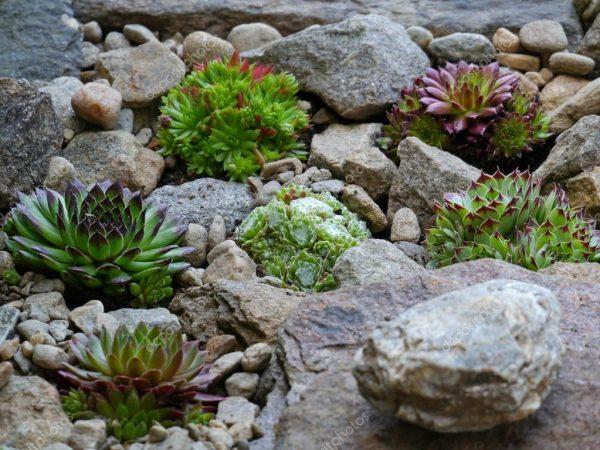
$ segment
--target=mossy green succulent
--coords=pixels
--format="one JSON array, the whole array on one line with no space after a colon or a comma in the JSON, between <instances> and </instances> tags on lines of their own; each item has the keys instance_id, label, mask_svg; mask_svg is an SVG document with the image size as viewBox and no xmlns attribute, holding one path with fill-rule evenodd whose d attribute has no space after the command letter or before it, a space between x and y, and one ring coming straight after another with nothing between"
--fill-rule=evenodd
<instances>
[{"instance_id":1,"label":"mossy green succulent","mask_svg":"<svg viewBox=\"0 0 600 450\"><path fill-rule=\"evenodd\" d=\"M329 193L317 194L305 188L291 186L281 190L268 205L253 210L236 231L236 238L241 247L262 267L267 274L280 278L286 285L305 291L323 291L335 288L332 272L334 264L342 253L370 236L367 225Z\"/></svg>"},{"instance_id":2,"label":"mossy green succulent","mask_svg":"<svg viewBox=\"0 0 600 450\"><path fill-rule=\"evenodd\" d=\"M544 196L541 191L541 182L533 180L528 172L516 171L506 176L497 171L494 175L482 174L465 192L445 194L443 202L436 202L436 222L434 227L427 231L426 243L431 256L430 268L442 267L453 263L483 258L501 259L536 271L559 261L572 262L600 262L600 237L593 220L585 218L581 210L570 207L564 191L557 187Z\"/></svg>"},{"instance_id":3,"label":"mossy green succulent","mask_svg":"<svg viewBox=\"0 0 600 450\"><path fill-rule=\"evenodd\" d=\"M184 160L190 172L195 174L221 177L225 176L232 180L243 180L257 173L265 162L273 161L289 156L304 158L306 153L298 137L299 133L307 128L309 123L307 114L299 108L297 99L298 83L292 75L284 73L274 73L271 67L242 61L236 53L230 61L213 60L197 67L180 85L172 89L163 99L161 123L162 127L158 134L165 155L176 154Z\"/></svg>"}]
</instances>

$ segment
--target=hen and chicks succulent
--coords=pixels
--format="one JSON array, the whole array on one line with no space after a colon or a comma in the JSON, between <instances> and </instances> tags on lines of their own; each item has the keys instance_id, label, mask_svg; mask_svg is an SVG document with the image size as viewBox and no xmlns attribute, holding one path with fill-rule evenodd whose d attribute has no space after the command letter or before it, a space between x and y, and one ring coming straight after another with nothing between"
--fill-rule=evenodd
<instances>
[{"instance_id":1,"label":"hen and chicks succulent","mask_svg":"<svg viewBox=\"0 0 600 450\"><path fill-rule=\"evenodd\" d=\"M367 225L329 193L317 194L306 188L291 186L282 189L268 205L254 209L238 228L236 238L241 247L262 267L267 274L281 279L286 285L304 291L323 291L335 288L332 269L339 256L344 252L370 236Z\"/></svg>"},{"instance_id":2,"label":"hen and chicks succulent","mask_svg":"<svg viewBox=\"0 0 600 450\"><path fill-rule=\"evenodd\" d=\"M105 182L94 184L88 188L76 181L69 184L64 195L50 189L37 189L30 195L20 194L18 204L12 209L4 226L4 230L9 235L8 247L19 264L27 267L57 273L68 285L100 290L112 297L131 297L135 306L149 306L172 294L171 275L190 266L183 261L183 256L194 249L177 246L187 228L172 219L166 218L166 208L143 201L141 194L132 192L118 183Z\"/></svg>"},{"instance_id":3,"label":"hen and chicks succulent","mask_svg":"<svg viewBox=\"0 0 600 450\"><path fill-rule=\"evenodd\" d=\"M481 66L461 62L457 64L449 63L441 69L428 68L424 77L416 79L413 87L403 90L401 99L388 114L389 124L385 131L395 144L406 137L413 136L430 145L452 152L465 152L481 156L509 158L519 158L549 137L549 120L541 113L538 101L517 92L519 81L515 74L501 71L498 63Z\"/></svg>"},{"instance_id":4,"label":"hen and chicks succulent","mask_svg":"<svg viewBox=\"0 0 600 450\"><path fill-rule=\"evenodd\" d=\"M77 361L77 365L63 363L59 375L73 387L63 397L63 408L73 420L98 417L104 418L112 435L125 442L146 435L154 421L169 426L184 423L204 423L212 418L216 403L223 398L205 393L214 376L209 371L210 366L206 361L206 352L200 351L198 341L185 341L181 332L140 324L132 331L123 326L114 332L103 330L100 336L88 335L85 340L74 339L70 341L71 350Z\"/></svg>"},{"instance_id":5,"label":"hen and chicks succulent","mask_svg":"<svg viewBox=\"0 0 600 450\"><path fill-rule=\"evenodd\" d=\"M465 192L445 194L443 202L436 202L436 222L434 227L427 232L426 244L432 258L430 268L447 266L454 263L482 258L501 259L535 271L559 261L570 262L600 262L600 232L596 231L595 222L584 217L583 211L570 207L565 192L556 186L549 194L543 195L541 182L533 180L528 172L516 171L506 176L498 172L492 175L482 174Z\"/></svg>"},{"instance_id":6,"label":"hen and chicks succulent","mask_svg":"<svg viewBox=\"0 0 600 450\"><path fill-rule=\"evenodd\" d=\"M213 60L199 66L177 87L172 89L163 99L161 122L162 127L158 134L165 155L176 154L184 160L190 173L215 177L225 176L232 180L243 180L257 173L265 162L275 161L287 156L304 157L306 153L297 136L308 127L308 115L298 107L297 95L299 88L296 79L290 74L274 72L270 66L249 63L235 54L230 61Z\"/></svg>"}]
</instances>

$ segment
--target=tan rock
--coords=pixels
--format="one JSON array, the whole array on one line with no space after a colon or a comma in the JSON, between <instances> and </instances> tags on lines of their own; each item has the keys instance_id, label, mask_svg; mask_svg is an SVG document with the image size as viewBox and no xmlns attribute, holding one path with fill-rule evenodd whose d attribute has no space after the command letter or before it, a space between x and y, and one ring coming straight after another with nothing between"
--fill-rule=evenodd
<instances>
[{"instance_id":1,"label":"tan rock","mask_svg":"<svg viewBox=\"0 0 600 450\"><path fill-rule=\"evenodd\" d=\"M343 191L343 200L349 210L359 215L362 219L366 221L372 232L377 233L386 229L388 222L385 214L362 187L357 185L347 185Z\"/></svg>"},{"instance_id":2,"label":"tan rock","mask_svg":"<svg viewBox=\"0 0 600 450\"><path fill-rule=\"evenodd\" d=\"M416 243L419 241L421 233L417 216L415 214L410 208L400 208L395 214L392 223L390 241L395 242L404 241Z\"/></svg>"},{"instance_id":3,"label":"tan rock","mask_svg":"<svg viewBox=\"0 0 600 450\"><path fill-rule=\"evenodd\" d=\"M542 90L540 94L540 98L542 103L542 109L547 112L551 111L557 108L558 106L571 97L577 92L588 84L589 84L589 80L565 75L559 75L548 83Z\"/></svg>"},{"instance_id":4,"label":"tan rock","mask_svg":"<svg viewBox=\"0 0 600 450\"><path fill-rule=\"evenodd\" d=\"M541 76L539 72L527 72L526 74L525 72L525 77L530 81L535 84L538 88L542 88L547 82L542 75Z\"/></svg>"},{"instance_id":5,"label":"tan rock","mask_svg":"<svg viewBox=\"0 0 600 450\"><path fill-rule=\"evenodd\" d=\"M513 69L527 72L531 71L535 72L539 70L540 66L540 58L536 56L522 54L510 53L498 53L496 56L497 61Z\"/></svg>"},{"instance_id":6,"label":"tan rock","mask_svg":"<svg viewBox=\"0 0 600 450\"><path fill-rule=\"evenodd\" d=\"M552 72L556 74L563 74L583 76L587 75L594 70L595 62L592 58L582 55L566 52L557 52L550 56L549 61L549 67Z\"/></svg>"},{"instance_id":7,"label":"tan rock","mask_svg":"<svg viewBox=\"0 0 600 450\"><path fill-rule=\"evenodd\" d=\"M532 96L537 96L539 93L539 89L537 85L529 79L523 74L517 71L513 73L515 73L519 78L519 82L518 91L524 94Z\"/></svg>"},{"instance_id":8,"label":"tan rock","mask_svg":"<svg viewBox=\"0 0 600 450\"><path fill-rule=\"evenodd\" d=\"M102 84L94 82L87 84L75 92L71 100L71 104L76 114L80 117L89 122L108 130L113 129L117 124L122 103L122 95L116 90Z\"/></svg>"},{"instance_id":9,"label":"tan rock","mask_svg":"<svg viewBox=\"0 0 600 450\"><path fill-rule=\"evenodd\" d=\"M546 82L547 83L548 83L553 80L554 76L555 76L552 71L551 71L547 68L542 68L539 72L540 76L542 76Z\"/></svg>"},{"instance_id":10,"label":"tan rock","mask_svg":"<svg viewBox=\"0 0 600 450\"><path fill-rule=\"evenodd\" d=\"M228 59L234 54L234 48L232 44L224 40L203 31L198 31L188 35L185 39L183 45L184 61L188 69L195 64L200 64L216 58Z\"/></svg>"},{"instance_id":11,"label":"tan rock","mask_svg":"<svg viewBox=\"0 0 600 450\"><path fill-rule=\"evenodd\" d=\"M548 116L551 117L550 131L557 134L564 132L576 123L580 119L586 116L594 115L600 113L600 78L597 78L578 91L577 93L565 101Z\"/></svg>"},{"instance_id":12,"label":"tan rock","mask_svg":"<svg viewBox=\"0 0 600 450\"><path fill-rule=\"evenodd\" d=\"M585 207L587 215L593 216L600 213L600 166L596 166L591 170L584 172L569 180L566 186L569 200L571 205L577 207Z\"/></svg>"},{"instance_id":13,"label":"tan rock","mask_svg":"<svg viewBox=\"0 0 600 450\"><path fill-rule=\"evenodd\" d=\"M509 30L502 27L497 30L493 36L492 41L496 50L499 52L508 53L515 53L519 51L520 45L520 38Z\"/></svg>"}]
</instances>

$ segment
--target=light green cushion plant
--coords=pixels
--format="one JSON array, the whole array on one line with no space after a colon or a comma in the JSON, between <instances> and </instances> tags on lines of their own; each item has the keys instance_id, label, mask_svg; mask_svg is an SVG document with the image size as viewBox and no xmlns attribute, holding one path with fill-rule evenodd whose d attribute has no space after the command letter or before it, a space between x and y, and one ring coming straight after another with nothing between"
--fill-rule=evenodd
<instances>
[{"instance_id":1,"label":"light green cushion plant","mask_svg":"<svg viewBox=\"0 0 600 450\"><path fill-rule=\"evenodd\" d=\"M305 188L291 186L281 190L268 205L253 210L236 231L236 240L245 251L270 275L281 279L287 286L306 291L323 291L335 288L332 269L339 256L348 249L357 245L363 240L371 236L366 224L329 193L316 194Z\"/></svg>"},{"instance_id":2,"label":"light green cushion plant","mask_svg":"<svg viewBox=\"0 0 600 450\"><path fill-rule=\"evenodd\" d=\"M308 127L308 115L299 108L297 99L298 83L292 75L284 73L274 73L270 66L251 64L241 60L236 53L229 62L214 60L199 66L163 98L161 125L158 136L165 155L176 154L184 160L191 173L218 177L225 176L232 180L243 180L257 173L265 162L275 161L288 156L305 157L304 145L298 141L298 134Z\"/></svg>"},{"instance_id":3,"label":"light green cushion plant","mask_svg":"<svg viewBox=\"0 0 600 450\"><path fill-rule=\"evenodd\" d=\"M584 218L583 211L570 207L565 192L557 187L544 196L541 191L541 182L533 180L528 172L516 171L506 176L497 171L494 175L482 174L465 192L445 194L443 202L436 202L436 225L427 232L426 244L432 258L429 264L431 268L446 266L454 263L482 258L501 259L536 271L559 261L572 262L600 262L600 237L593 220Z\"/></svg>"}]
</instances>

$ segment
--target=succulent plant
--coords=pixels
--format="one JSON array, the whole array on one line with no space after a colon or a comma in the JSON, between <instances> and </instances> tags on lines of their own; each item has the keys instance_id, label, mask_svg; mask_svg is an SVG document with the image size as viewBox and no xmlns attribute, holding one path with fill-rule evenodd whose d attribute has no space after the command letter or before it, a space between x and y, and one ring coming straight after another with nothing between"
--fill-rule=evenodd
<instances>
[{"instance_id":1,"label":"succulent plant","mask_svg":"<svg viewBox=\"0 0 600 450\"><path fill-rule=\"evenodd\" d=\"M165 396L186 400L201 399L201 392L214 377L208 373L209 366L206 362L206 352L199 351L199 343L195 341L184 341L180 331L147 326L141 322L132 332L123 325L113 333L103 328L100 336L88 335L85 343L74 337L70 342L72 352L78 361L78 366L65 363L59 373L75 386L89 392L101 392L116 388L124 390L134 386L141 395L151 392L158 397Z\"/></svg>"},{"instance_id":2,"label":"succulent plant","mask_svg":"<svg viewBox=\"0 0 600 450\"><path fill-rule=\"evenodd\" d=\"M257 173L265 162L274 161L286 156L305 157L302 143L298 142L298 134L308 127L308 117L298 106L296 96L299 84L291 74L274 73L271 67L242 61L236 53L229 61L214 60L198 66L179 86L172 89L163 99L161 123L162 127L158 134L165 155L177 154L185 161L190 172L212 176L226 176L231 180L243 180Z\"/></svg>"},{"instance_id":3,"label":"succulent plant","mask_svg":"<svg viewBox=\"0 0 600 450\"><path fill-rule=\"evenodd\" d=\"M595 228L595 221L584 218L583 211L570 207L565 192L556 186L548 195L541 195L541 182L533 180L528 172L516 171L506 176L499 172L492 175L482 174L465 192L445 194L443 202L436 202L436 222L434 227L427 231L427 246L432 258L429 264L432 268L446 266L453 263L483 258L501 259L534 270L546 267L557 261L576 262L600 262L600 234Z\"/></svg>"},{"instance_id":4,"label":"succulent plant","mask_svg":"<svg viewBox=\"0 0 600 450\"><path fill-rule=\"evenodd\" d=\"M335 287L332 270L337 259L342 253L370 236L366 224L328 193L316 194L308 189L295 186L291 186L281 190L268 205L253 210L236 231L236 238L241 247L260 265L267 274L280 278L287 286L306 291L324 291Z\"/></svg>"},{"instance_id":5,"label":"succulent plant","mask_svg":"<svg viewBox=\"0 0 600 450\"><path fill-rule=\"evenodd\" d=\"M111 296L134 296L134 303L140 306L154 303L172 294L170 275L190 265L182 261L184 255L194 249L177 246L187 228L174 220L165 218L166 209L143 201L140 193L133 193L119 184L107 181L87 187L76 181L69 184L64 195L50 189L38 189L31 195L19 194L20 201L11 211L4 229L10 237L8 246L19 264L37 269L56 272L67 284L101 290Z\"/></svg>"},{"instance_id":6,"label":"succulent plant","mask_svg":"<svg viewBox=\"0 0 600 450\"><path fill-rule=\"evenodd\" d=\"M443 68L426 70L426 76L416 79L413 87L403 90L399 101L388 114L389 125L384 128L395 146L404 138L413 136L430 145L455 153L471 153L478 156L485 151L490 157L517 158L529 151L549 137L549 120L541 113L538 101L516 92L519 80L515 74L501 72L498 63L481 66L460 62L456 64L449 63Z\"/></svg>"},{"instance_id":7,"label":"succulent plant","mask_svg":"<svg viewBox=\"0 0 600 450\"><path fill-rule=\"evenodd\" d=\"M174 407L162 406L152 392L148 392L140 397L135 388L129 388L123 392L117 389L111 389L104 395L96 393L88 394L81 390L71 389L68 394L62 397L63 408L72 420L87 419L99 417L106 421L108 433L124 443L146 435L153 424L158 423L166 427L174 426L183 414Z\"/></svg>"},{"instance_id":8,"label":"succulent plant","mask_svg":"<svg viewBox=\"0 0 600 450\"><path fill-rule=\"evenodd\" d=\"M14 286L19 284L21 278L17 271L13 268L7 270L1 275L3 280L6 284L10 286Z\"/></svg>"}]
</instances>

